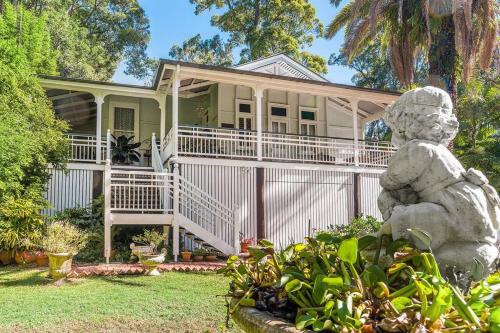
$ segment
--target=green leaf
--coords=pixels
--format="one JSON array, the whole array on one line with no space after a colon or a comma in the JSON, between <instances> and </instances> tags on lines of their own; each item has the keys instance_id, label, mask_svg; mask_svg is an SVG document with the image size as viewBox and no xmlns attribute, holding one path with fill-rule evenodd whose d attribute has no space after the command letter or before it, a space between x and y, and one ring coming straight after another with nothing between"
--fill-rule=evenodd
<instances>
[{"instance_id":1,"label":"green leaf","mask_svg":"<svg viewBox=\"0 0 500 333\"><path fill-rule=\"evenodd\" d=\"M264 250L264 248L257 246L250 246L248 250L251 256L257 261L259 261L268 255L267 251Z\"/></svg>"},{"instance_id":2,"label":"green leaf","mask_svg":"<svg viewBox=\"0 0 500 333\"><path fill-rule=\"evenodd\" d=\"M496 307L491 309L490 324L490 329L492 333L500 333L500 307Z\"/></svg>"},{"instance_id":3,"label":"green leaf","mask_svg":"<svg viewBox=\"0 0 500 333\"><path fill-rule=\"evenodd\" d=\"M323 320L318 320L314 321L313 326L312 324L313 331L318 332L329 330L332 326L332 321L328 319L329 320L321 321Z\"/></svg>"},{"instance_id":4,"label":"green leaf","mask_svg":"<svg viewBox=\"0 0 500 333\"><path fill-rule=\"evenodd\" d=\"M330 244L338 243L340 242L340 238L333 235L332 233L328 232L319 232L315 237L317 241L322 242L329 245Z\"/></svg>"},{"instance_id":5,"label":"green leaf","mask_svg":"<svg viewBox=\"0 0 500 333\"><path fill-rule=\"evenodd\" d=\"M381 267L377 265L373 265L366 268L361 275L361 277L364 283L365 283L370 287L374 286L375 285L379 282L384 282L385 284L389 284L388 279L384 271Z\"/></svg>"},{"instance_id":6,"label":"green leaf","mask_svg":"<svg viewBox=\"0 0 500 333\"><path fill-rule=\"evenodd\" d=\"M330 289L331 290L339 289L343 287L343 280L341 276L333 277L327 277L324 275L318 275L315 280L313 291L313 299L316 305L321 305L326 301L325 297Z\"/></svg>"},{"instance_id":7,"label":"green leaf","mask_svg":"<svg viewBox=\"0 0 500 333\"><path fill-rule=\"evenodd\" d=\"M413 305L413 304L412 300L406 297L400 296L402 297L397 297L392 300L391 301L392 305L399 311L401 312L406 308L409 306Z\"/></svg>"},{"instance_id":8,"label":"green leaf","mask_svg":"<svg viewBox=\"0 0 500 333\"><path fill-rule=\"evenodd\" d=\"M306 315L302 315L297 317L296 322L296 327L298 330L302 330L314 323L316 320L315 318L307 314Z\"/></svg>"},{"instance_id":9,"label":"green leaf","mask_svg":"<svg viewBox=\"0 0 500 333\"><path fill-rule=\"evenodd\" d=\"M376 244L378 240L378 238L372 235L366 235L364 236L363 236L358 239L358 243L359 251L361 251L371 246Z\"/></svg>"},{"instance_id":10,"label":"green leaf","mask_svg":"<svg viewBox=\"0 0 500 333\"><path fill-rule=\"evenodd\" d=\"M345 240L341 242L338 252L338 255L341 260L348 263L352 264L356 263L357 259L358 249L358 242L356 238L351 238Z\"/></svg>"},{"instance_id":11,"label":"green leaf","mask_svg":"<svg viewBox=\"0 0 500 333\"><path fill-rule=\"evenodd\" d=\"M326 302L325 306L323 311L325 316L328 318L331 317L335 304L336 303L332 300L330 300Z\"/></svg>"},{"instance_id":12,"label":"green leaf","mask_svg":"<svg viewBox=\"0 0 500 333\"><path fill-rule=\"evenodd\" d=\"M255 307L256 302L255 301L254 299L250 298L244 298L240 300L239 305L245 307Z\"/></svg>"},{"instance_id":13,"label":"green leaf","mask_svg":"<svg viewBox=\"0 0 500 333\"><path fill-rule=\"evenodd\" d=\"M432 305L428 309L426 315L432 322L436 320L450 309L452 305L452 291L450 288L439 285L438 287L438 291L437 295L433 297Z\"/></svg>"},{"instance_id":14,"label":"green leaf","mask_svg":"<svg viewBox=\"0 0 500 333\"><path fill-rule=\"evenodd\" d=\"M423 230L419 229L408 229L408 230L413 237L419 241L428 249L432 251L431 246L432 242L432 238L429 233Z\"/></svg>"},{"instance_id":15,"label":"green leaf","mask_svg":"<svg viewBox=\"0 0 500 333\"><path fill-rule=\"evenodd\" d=\"M285 291L288 293L292 293L300 290L302 286L302 282L300 280L296 279L294 279L286 284L285 287Z\"/></svg>"}]
</instances>

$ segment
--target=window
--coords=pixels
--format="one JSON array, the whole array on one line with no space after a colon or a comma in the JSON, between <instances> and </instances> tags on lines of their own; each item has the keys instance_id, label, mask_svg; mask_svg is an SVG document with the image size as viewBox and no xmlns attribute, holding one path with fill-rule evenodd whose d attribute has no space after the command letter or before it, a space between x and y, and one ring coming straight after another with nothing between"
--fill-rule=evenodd
<instances>
[{"instance_id":1,"label":"window","mask_svg":"<svg viewBox=\"0 0 500 333\"><path fill-rule=\"evenodd\" d=\"M135 123L135 111L133 108L115 107L114 110L114 128L115 136L119 136L124 135L128 137L134 135Z\"/></svg>"},{"instance_id":2,"label":"window","mask_svg":"<svg viewBox=\"0 0 500 333\"><path fill-rule=\"evenodd\" d=\"M255 124L255 102L250 100L236 99L235 104L236 113L235 114L235 127L239 129L251 130L255 129L253 127Z\"/></svg>"},{"instance_id":3,"label":"window","mask_svg":"<svg viewBox=\"0 0 500 333\"><path fill-rule=\"evenodd\" d=\"M239 117L238 122L238 128L240 129L251 130L252 128L252 119L248 117Z\"/></svg>"},{"instance_id":4,"label":"window","mask_svg":"<svg viewBox=\"0 0 500 333\"><path fill-rule=\"evenodd\" d=\"M289 129L289 121L288 117L289 113L289 106L285 104L268 103L268 130L274 133L287 133Z\"/></svg>"},{"instance_id":5,"label":"window","mask_svg":"<svg viewBox=\"0 0 500 333\"><path fill-rule=\"evenodd\" d=\"M228 123L221 123L221 127L224 128L230 128L230 129L234 128L234 124Z\"/></svg>"},{"instance_id":6,"label":"window","mask_svg":"<svg viewBox=\"0 0 500 333\"><path fill-rule=\"evenodd\" d=\"M318 123L317 118L318 109L316 108L299 107L300 117L299 123L300 133L302 135L314 136L318 135L317 130Z\"/></svg>"},{"instance_id":7,"label":"window","mask_svg":"<svg viewBox=\"0 0 500 333\"><path fill-rule=\"evenodd\" d=\"M249 113L250 115L251 111L251 104L247 103L239 103L239 112L242 113Z\"/></svg>"}]
</instances>

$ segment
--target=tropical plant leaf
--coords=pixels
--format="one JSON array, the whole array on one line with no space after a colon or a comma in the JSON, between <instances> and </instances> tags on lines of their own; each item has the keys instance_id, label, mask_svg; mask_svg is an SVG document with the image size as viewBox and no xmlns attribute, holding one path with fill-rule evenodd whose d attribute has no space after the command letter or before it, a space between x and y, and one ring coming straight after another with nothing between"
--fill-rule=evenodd
<instances>
[{"instance_id":1,"label":"tropical plant leaf","mask_svg":"<svg viewBox=\"0 0 500 333\"><path fill-rule=\"evenodd\" d=\"M355 238L352 238L342 241L339 247L338 254L339 258L343 261L352 264L356 263L357 259L358 251L358 240Z\"/></svg>"},{"instance_id":2,"label":"tropical plant leaf","mask_svg":"<svg viewBox=\"0 0 500 333\"><path fill-rule=\"evenodd\" d=\"M427 232L423 230L419 229L408 229L408 230L413 237L417 240L421 242L426 248L432 252L431 246L432 242L432 238L431 235Z\"/></svg>"}]
</instances>

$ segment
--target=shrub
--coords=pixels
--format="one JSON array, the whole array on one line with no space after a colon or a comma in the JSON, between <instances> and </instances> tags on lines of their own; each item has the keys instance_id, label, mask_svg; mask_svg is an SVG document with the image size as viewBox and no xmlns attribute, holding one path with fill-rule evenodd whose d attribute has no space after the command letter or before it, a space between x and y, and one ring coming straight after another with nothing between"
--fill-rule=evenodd
<instances>
[{"instance_id":1,"label":"shrub","mask_svg":"<svg viewBox=\"0 0 500 333\"><path fill-rule=\"evenodd\" d=\"M326 231L318 231L318 234L324 233L328 233L342 240L354 237L360 237L365 235L374 233L379 231L383 222L379 221L375 218L371 216L361 216L353 219L349 224L341 225L330 225Z\"/></svg>"},{"instance_id":2,"label":"shrub","mask_svg":"<svg viewBox=\"0 0 500 333\"><path fill-rule=\"evenodd\" d=\"M88 241L88 234L67 222L68 221L58 221L50 223L47 227L46 232L40 245L48 252L51 253L69 253L74 255L84 248Z\"/></svg>"},{"instance_id":3,"label":"shrub","mask_svg":"<svg viewBox=\"0 0 500 333\"><path fill-rule=\"evenodd\" d=\"M154 230L148 230L146 229L143 234L134 236L132 238L133 242L138 243L144 245L152 245L154 246L153 251L154 253L162 244L162 243L166 241L167 237L167 235L158 232Z\"/></svg>"},{"instance_id":4,"label":"shrub","mask_svg":"<svg viewBox=\"0 0 500 333\"><path fill-rule=\"evenodd\" d=\"M278 317L294 322L298 330L307 329L325 332L373 332L377 331L392 332L411 332L442 331L446 328L459 328L464 332L486 331L499 332L500 324L498 300L494 298L500 290L500 271L482 281L474 284L466 296L461 291L443 278L432 254L416 250L412 245L401 240L390 242L381 250L393 259L385 268L377 262L368 262L361 254L365 248L382 243L375 236L341 239L331 234L323 233L314 238L306 238L304 243L293 244L277 253L269 241L260 241L259 246L250 249L251 257L245 261L234 255L228 259L227 267L219 271L232 279L228 296L235 300L228 308L228 314L232 313L240 306L248 306L267 311Z\"/></svg>"}]
</instances>

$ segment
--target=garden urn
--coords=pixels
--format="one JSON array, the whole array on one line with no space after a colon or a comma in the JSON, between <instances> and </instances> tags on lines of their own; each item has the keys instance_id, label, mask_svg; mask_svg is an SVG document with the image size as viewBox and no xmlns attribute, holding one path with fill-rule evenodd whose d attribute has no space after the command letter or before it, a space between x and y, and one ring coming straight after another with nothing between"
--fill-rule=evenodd
<instances>
[{"instance_id":1,"label":"garden urn","mask_svg":"<svg viewBox=\"0 0 500 333\"><path fill-rule=\"evenodd\" d=\"M47 253L49 260L49 277L56 280L64 278L71 272L73 254L67 253Z\"/></svg>"},{"instance_id":2,"label":"garden urn","mask_svg":"<svg viewBox=\"0 0 500 333\"><path fill-rule=\"evenodd\" d=\"M144 265L146 267L147 271L147 275L153 276L157 276L161 274L158 270L158 266L164 262L166 257L167 251L166 249L162 249L161 253L157 254L141 254L139 255L139 259L140 263Z\"/></svg>"},{"instance_id":3,"label":"garden urn","mask_svg":"<svg viewBox=\"0 0 500 333\"><path fill-rule=\"evenodd\" d=\"M10 251L3 250L1 251L0 252L0 261L3 265L7 265L11 264L12 260L12 255Z\"/></svg>"}]
</instances>

